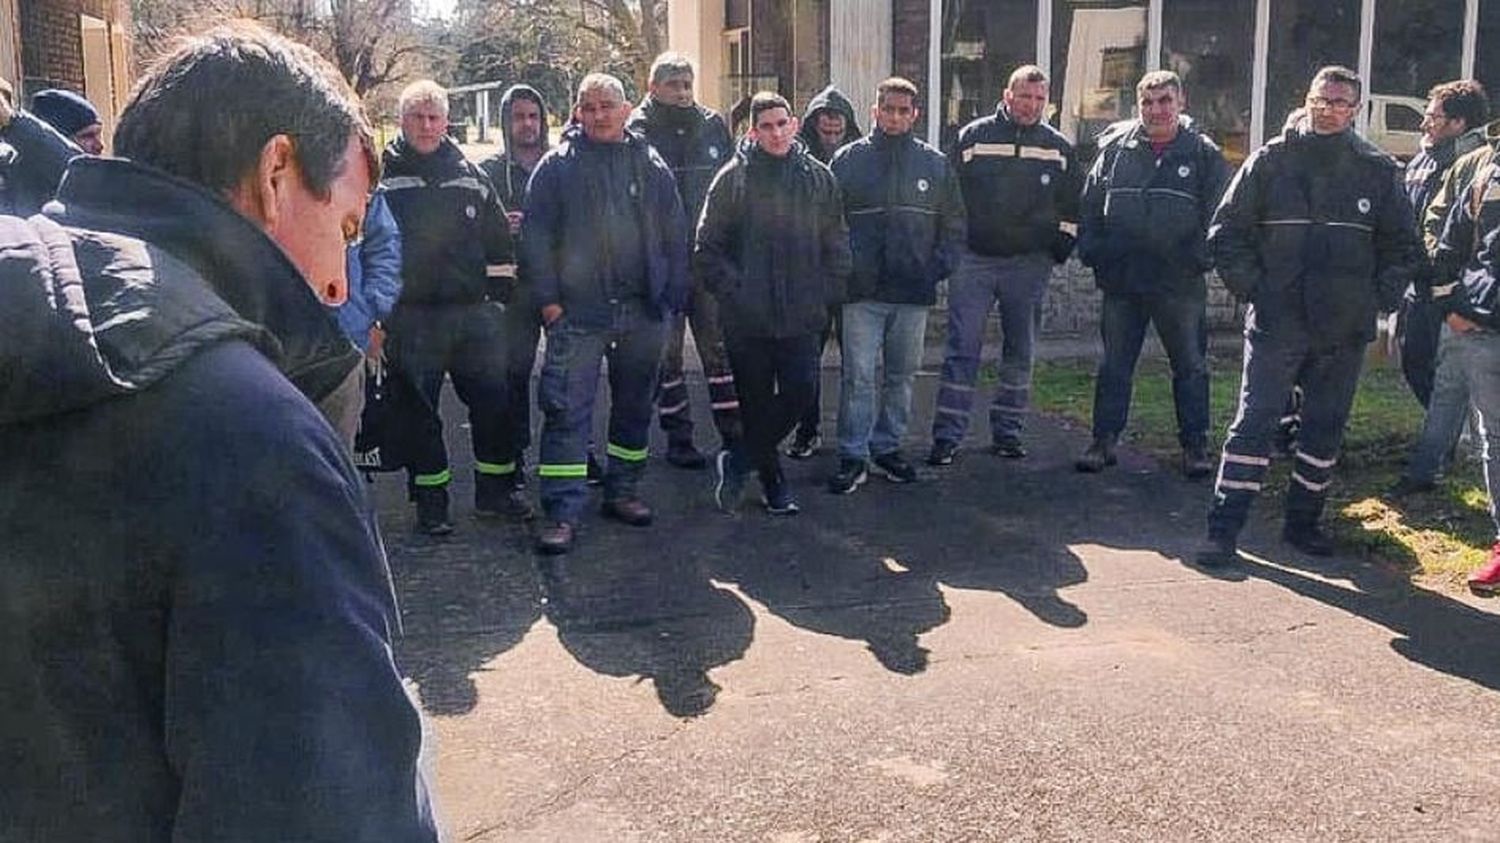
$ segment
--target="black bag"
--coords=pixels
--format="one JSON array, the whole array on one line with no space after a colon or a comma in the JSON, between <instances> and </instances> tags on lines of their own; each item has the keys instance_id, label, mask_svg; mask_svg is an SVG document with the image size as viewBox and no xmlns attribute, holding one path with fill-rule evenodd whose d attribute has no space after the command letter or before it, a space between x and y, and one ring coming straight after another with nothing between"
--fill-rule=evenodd
<instances>
[{"instance_id":1,"label":"black bag","mask_svg":"<svg viewBox=\"0 0 1500 843\"><path fill-rule=\"evenodd\" d=\"M406 452L413 440L409 433L411 422L423 399L411 383L383 361L366 362L365 402L355 440L353 460L356 467L367 473L400 471L407 467L409 458Z\"/></svg>"}]
</instances>

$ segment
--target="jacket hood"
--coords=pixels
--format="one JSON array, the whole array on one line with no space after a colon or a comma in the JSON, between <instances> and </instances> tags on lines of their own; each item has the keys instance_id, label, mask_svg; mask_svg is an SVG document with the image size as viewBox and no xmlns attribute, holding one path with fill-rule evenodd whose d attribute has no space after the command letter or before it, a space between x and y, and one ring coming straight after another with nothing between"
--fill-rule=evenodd
<instances>
[{"instance_id":1,"label":"jacket hood","mask_svg":"<svg viewBox=\"0 0 1500 843\"><path fill-rule=\"evenodd\" d=\"M852 104L835 86L829 85L811 99L802 119L799 136L810 151L819 148L816 132L816 118L821 112L834 111L844 116L846 123L846 130L841 146L863 137Z\"/></svg>"},{"instance_id":2,"label":"jacket hood","mask_svg":"<svg viewBox=\"0 0 1500 843\"><path fill-rule=\"evenodd\" d=\"M545 152L550 146L548 127L548 112L546 104L539 91L529 85L521 84L514 84L504 91L500 103L500 118L505 151L509 152L511 148L511 110L516 99L526 99L537 104L542 118L541 149Z\"/></svg>"},{"instance_id":3,"label":"jacket hood","mask_svg":"<svg viewBox=\"0 0 1500 843\"><path fill-rule=\"evenodd\" d=\"M1336 136L1345 139L1357 154L1363 157L1374 159L1394 167L1399 167L1399 162L1389 153L1379 147L1351 126ZM1289 121L1280 139L1288 143L1303 143L1320 137L1311 128L1309 116L1304 114Z\"/></svg>"},{"instance_id":4,"label":"jacket hood","mask_svg":"<svg viewBox=\"0 0 1500 843\"><path fill-rule=\"evenodd\" d=\"M561 136L562 144L583 148L600 145L589 139L585 131L581 125L574 121L565 128ZM650 145L644 136L634 130L626 128L624 143L633 147L650 149Z\"/></svg>"},{"instance_id":5,"label":"jacket hood","mask_svg":"<svg viewBox=\"0 0 1500 843\"><path fill-rule=\"evenodd\" d=\"M1106 127L1098 136L1097 143L1101 146L1115 138L1130 134L1145 138L1145 125L1138 117L1127 120L1119 121ZM1179 134L1199 134L1195 121L1189 115L1180 114L1178 118Z\"/></svg>"},{"instance_id":6,"label":"jacket hood","mask_svg":"<svg viewBox=\"0 0 1500 843\"><path fill-rule=\"evenodd\" d=\"M235 338L252 342L315 404L330 396L359 364L360 356L338 328L285 253L258 228L215 195L198 186L129 161L89 157L75 160L45 215L28 220L0 218L0 251L20 258L0 266L0 312L7 313L7 330L0 333L0 425L34 420L149 388L209 344Z\"/></svg>"}]
</instances>

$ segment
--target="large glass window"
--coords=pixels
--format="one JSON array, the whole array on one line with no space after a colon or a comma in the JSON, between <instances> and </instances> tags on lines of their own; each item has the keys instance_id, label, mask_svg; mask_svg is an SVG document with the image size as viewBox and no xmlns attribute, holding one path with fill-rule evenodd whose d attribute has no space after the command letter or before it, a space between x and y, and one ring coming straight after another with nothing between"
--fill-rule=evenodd
<instances>
[{"instance_id":1,"label":"large glass window","mask_svg":"<svg viewBox=\"0 0 1500 843\"><path fill-rule=\"evenodd\" d=\"M1269 138L1279 133L1289 113L1303 105L1309 81L1320 67L1335 63L1358 68L1361 9L1361 0L1272 0L1271 10L1265 132Z\"/></svg>"},{"instance_id":2,"label":"large glass window","mask_svg":"<svg viewBox=\"0 0 1500 843\"><path fill-rule=\"evenodd\" d=\"M1428 92L1434 84L1459 78L1461 69L1464 0L1382 0L1376 6L1373 64L1367 99L1369 114L1368 134L1372 141L1393 154L1406 158L1420 150L1420 123Z\"/></svg>"},{"instance_id":3,"label":"large glass window","mask_svg":"<svg viewBox=\"0 0 1500 843\"><path fill-rule=\"evenodd\" d=\"M1092 158L1095 136L1108 124L1135 116L1134 86L1144 72L1147 40L1147 3L1128 0L1054 0L1052 43L1052 98L1057 107L1055 124L1068 137L1075 140L1082 159Z\"/></svg>"},{"instance_id":4,"label":"large glass window","mask_svg":"<svg viewBox=\"0 0 1500 843\"><path fill-rule=\"evenodd\" d=\"M1500 111L1500 67L1500 0L1481 0L1479 7L1479 21L1475 59L1475 76L1486 88L1491 100L1492 111Z\"/></svg>"},{"instance_id":5,"label":"large glass window","mask_svg":"<svg viewBox=\"0 0 1500 843\"><path fill-rule=\"evenodd\" d=\"M1187 109L1198 125L1222 146L1228 158L1236 164L1248 154L1252 101L1252 78L1247 70L1253 64L1255 0L1164 0L1162 68L1176 71L1183 79L1187 98Z\"/></svg>"},{"instance_id":6,"label":"large glass window","mask_svg":"<svg viewBox=\"0 0 1500 843\"><path fill-rule=\"evenodd\" d=\"M948 0L943 4L942 53L941 148L950 148L960 127L978 117L993 113L1011 72L1017 65L1035 62L1037 7L1035 0Z\"/></svg>"}]
</instances>

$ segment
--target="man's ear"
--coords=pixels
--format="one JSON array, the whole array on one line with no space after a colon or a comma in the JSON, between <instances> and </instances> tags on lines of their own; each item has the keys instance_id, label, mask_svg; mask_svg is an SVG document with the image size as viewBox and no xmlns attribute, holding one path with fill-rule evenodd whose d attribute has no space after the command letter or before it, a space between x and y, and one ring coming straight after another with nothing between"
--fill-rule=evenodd
<instances>
[{"instance_id":1,"label":"man's ear","mask_svg":"<svg viewBox=\"0 0 1500 843\"><path fill-rule=\"evenodd\" d=\"M265 141L256 164L230 195L230 202L239 212L267 230L273 229L279 220L284 193L291 188L297 167L293 142L287 134L278 134Z\"/></svg>"}]
</instances>

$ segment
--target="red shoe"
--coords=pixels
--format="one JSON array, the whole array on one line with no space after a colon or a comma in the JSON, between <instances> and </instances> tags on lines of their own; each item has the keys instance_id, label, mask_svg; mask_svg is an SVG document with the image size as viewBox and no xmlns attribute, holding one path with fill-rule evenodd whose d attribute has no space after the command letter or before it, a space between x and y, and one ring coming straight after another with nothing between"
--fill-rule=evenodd
<instances>
[{"instance_id":1,"label":"red shoe","mask_svg":"<svg viewBox=\"0 0 1500 843\"><path fill-rule=\"evenodd\" d=\"M1500 542L1496 542L1486 563L1471 574L1468 579L1468 586L1475 594L1492 595L1500 592Z\"/></svg>"}]
</instances>

